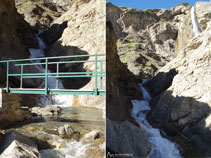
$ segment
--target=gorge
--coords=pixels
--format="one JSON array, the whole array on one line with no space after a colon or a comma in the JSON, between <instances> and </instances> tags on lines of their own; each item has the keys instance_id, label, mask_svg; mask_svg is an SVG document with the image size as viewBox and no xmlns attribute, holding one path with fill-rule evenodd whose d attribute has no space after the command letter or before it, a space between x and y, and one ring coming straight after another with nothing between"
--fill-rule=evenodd
<instances>
[{"instance_id":1,"label":"gorge","mask_svg":"<svg viewBox=\"0 0 211 158\"><path fill-rule=\"evenodd\" d=\"M113 70L107 66L107 72L111 71L121 74L122 78L118 75L114 78L107 73L107 77L113 78L106 83L111 87L106 92L114 95L107 96L107 100L114 100L116 104L107 103L107 109L112 109L107 112L107 135L112 141L107 139L107 148L109 152L117 153L130 153L134 156L139 157L144 157L148 156L155 146L150 142L149 133L144 131L151 126L146 124L146 128L137 129L137 126L144 126L144 120L140 124L139 119L143 119L146 115L147 120L153 128L159 128L162 137L169 139L177 144L181 156L178 154L178 150L173 150L175 154L165 156L187 157L210 157L209 143L206 139L210 138L209 120L211 100L210 91L210 79L211 75L210 70L210 60L211 56L210 47L210 10L211 2L197 2L193 8L186 3L174 7L170 9L152 9L142 10L123 7L118 7L108 2L107 5L107 63L115 65L112 60L121 68ZM144 88L149 92L153 99L149 101L151 110L143 103L139 101L139 106L134 106L134 100L144 100L144 91L140 92L138 85L144 79L150 80L144 84ZM125 141L116 137L126 138ZM140 109L140 113L134 112ZM121 101L116 100L121 97ZM132 111L132 119L130 115ZM154 156L160 155L156 153Z\"/></svg>"}]
</instances>

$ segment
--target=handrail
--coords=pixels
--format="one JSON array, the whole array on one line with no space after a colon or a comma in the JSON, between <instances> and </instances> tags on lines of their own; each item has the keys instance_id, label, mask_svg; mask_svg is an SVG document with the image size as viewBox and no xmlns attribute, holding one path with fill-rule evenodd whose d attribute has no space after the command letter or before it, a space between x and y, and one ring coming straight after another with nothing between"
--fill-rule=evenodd
<instances>
[{"instance_id":1,"label":"handrail","mask_svg":"<svg viewBox=\"0 0 211 158\"><path fill-rule=\"evenodd\" d=\"M99 95L105 95L102 84L103 80L103 78L106 74L107 73L103 71L103 63L107 61L102 59L100 60L97 59L98 56L105 56L105 54L93 54L91 55L77 55L65 56L49 57L45 57L28 59L24 59L6 60L0 61L0 63L5 63L7 64L6 85L6 92L9 93L11 89L15 89L10 87L9 86L9 77L20 77L20 90L15 92L20 93L22 89L23 91L21 92L25 93L30 93L30 92L23 88L23 79L27 79L28 78L32 79L37 78L45 78L44 82L45 86L43 90L44 91L37 90L41 95L42 94L55 94L55 92L51 91L48 86L48 78L56 78L56 89L59 89L58 84L59 86L59 79L61 78L65 78L86 77L94 77L95 79L95 83L94 88L92 92L90 92L90 90L86 91L86 94ZM70 64L85 63L87 62L91 62L95 63L95 67L93 72L59 72L59 66L62 64ZM28 66L36 66L38 65L43 65L44 70L38 73L24 73L24 68ZM48 61L50 60L61 59L76 58L79 57L94 57L94 60L73 60L69 61L69 60L60 61L54 62L56 61ZM14 63L12 62L16 62L13 66L21 67L20 68L20 73L16 73L12 74L9 70L11 66L10 63ZM57 65L56 66L56 72L49 72L48 66L53 64ZM37 63L31 61L36 61L34 60L40 60L38 61L44 60L44 62ZM98 89L98 78L100 78L100 86ZM100 70L98 71L98 63L100 63L100 67L99 68ZM16 63L18 62L28 62L26 63ZM73 90L71 94L75 94ZM35 92L31 92L32 94L37 93ZM83 92L79 93L76 94L82 94ZM11 92L14 92L14 91L11 90ZM35 88L34 91L36 91L36 90ZM32 62L31 64L30 61ZM44 93L42 92L45 91Z\"/></svg>"}]
</instances>

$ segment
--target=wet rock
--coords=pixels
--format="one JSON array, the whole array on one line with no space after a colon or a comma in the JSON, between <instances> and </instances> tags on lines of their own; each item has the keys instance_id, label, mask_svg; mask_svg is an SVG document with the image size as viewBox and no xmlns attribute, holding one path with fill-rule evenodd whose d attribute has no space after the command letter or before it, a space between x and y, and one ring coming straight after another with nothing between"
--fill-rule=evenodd
<instances>
[{"instance_id":1,"label":"wet rock","mask_svg":"<svg viewBox=\"0 0 211 158\"><path fill-rule=\"evenodd\" d=\"M57 115L61 113L61 108L58 106L47 106L45 107L34 107L31 109L31 113L33 114L37 114L39 116L48 116L49 114L49 116L53 115Z\"/></svg>"},{"instance_id":2,"label":"wet rock","mask_svg":"<svg viewBox=\"0 0 211 158\"><path fill-rule=\"evenodd\" d=\"M25 136L14 131L9 131L9 132L2 136L0 142L0 157L3 158L16 158L25 157L36 158L40 158L40 155L38 151L37 146L32 140Z\"/></svg>"},{"instance_id":3,"label":"wet rock","mask_svg":"<svg viewBox=\"0 0 211 158\"><path fill-rule=\"evenodd\" d=\"M84 142L90 142L95 140L99 138L100 136L100 131L96 130L92 131L86 134L85 135L83 139Z\"/></svg>"},{"instance_id":4,"label":"wet rock","mask_svg":"<svg viewBox=\"0 0 211 158\"><path fill-rule=\"evenodd\" d=\"M74 130L71 125L65 124L67 125L61 126L63 127L58 128L58 131L59 135L60 135L64 138L72 138L78 141L79 141L80 137L80 132L74 131Z\"/></svg>"},{"instance_id":5,"label":"wet rock","mask_svg":"<svg viewBox=\"0 0 211 158\"><path fill-rule=\"evenodd\" d=\"M111 150L115 152L120 154L125 153L134 155L132 156L134 157L146 157L149 153L151 149L150 143L147 136L146 136L144 131L142 129L127 121L125 122L114 122L108 119L105 121L107 122L106 135L108 139L106 141L106 146Z\"/></svg>"}]
</instances>

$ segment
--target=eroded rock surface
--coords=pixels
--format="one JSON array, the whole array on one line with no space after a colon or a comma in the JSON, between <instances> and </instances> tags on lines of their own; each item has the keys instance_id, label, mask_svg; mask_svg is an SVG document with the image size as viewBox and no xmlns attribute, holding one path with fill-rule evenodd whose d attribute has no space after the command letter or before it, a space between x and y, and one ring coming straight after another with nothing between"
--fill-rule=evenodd
<instances>
[{"instance_id":1,"label":"eroded rock surface","mask_svg":"<svg viewBox=\"0 0 211 158\"><path fill-rule=\"evenodd\" d=\"M110 3L107 3L107 21L110 21L118 38L117 47L118 45L118 53L122 62L126 64L128 68L137 78L142 79L148 79L154 76L159 69L174 58L175 54L175 44L180 26L184 21L190 10L190 6L187 4L182 4L172 8L168 10L166 9L149 9L145 10L131 9L123 7L118 7Z\"/></svg>"}]
</instances>

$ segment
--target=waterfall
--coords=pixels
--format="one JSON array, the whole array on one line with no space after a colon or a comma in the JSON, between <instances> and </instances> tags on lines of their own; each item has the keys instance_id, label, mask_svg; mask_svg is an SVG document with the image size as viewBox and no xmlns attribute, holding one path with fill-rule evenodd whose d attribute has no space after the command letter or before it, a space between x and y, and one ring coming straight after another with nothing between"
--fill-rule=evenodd
<instances>
[{"instance_id":1,"label":"waterfall","mask_svg":"<svg viewBox=\"0 0 211 158\"><path fill-rule=\"evenodd\" d=\"M153 128L146 119L147 112L150 110L149 102L151 99L150 95L149 94L143 86L144 85L140 84L140 87L142 90L144 100L132 100L133 108L131 112L131 116L136 120L140 127L142 129L145 131L148 137L151 144L151 151L149 155L147 156L150 158L180 158L181 156L177 145L174 143L165 138L162 137L160 132L159 129Z\"/></svg>"},{"instance_id":2,"label":"waterfall","mask_svg":"<svg viewBox=\"0 0 211 158\"><path fill-rule=\"evenodd\" d=\"M194 5L191 9L191 16L193 28L194 35L196 36L202 32L198 23L195 10L195 6Z\"/></svg>"},{"instance_id":3,"label":"waterfall","mask_svg":"<svg viewBox=\"0 0 211 158\"><path fill-rule=\"evenodd\" d=\"M71 95L41 95L40 102L40 103L42 106L51 105L58 105L64 107L72 106L72 102L73 96ZM40 30L38 35L37 33L35 36L37 38L39 45L39 49L30 48L29 50L30 54L30 58L35 58L44 57L44 51L46 47L45 43L42 40L42 39L38 36L44 32ZM56 78L54 78L50 77L49 79L48 77L48 87L51 89L55 89L56 87ZM36 65L37 68L43 73L45 73L45 68L41 65ZM63 84L61 80L59 80L59 84L58 85L60 89L64 89L64 88ZM45 80L43 80L39 87L40 88L44 88L45 84ZM42 61L38 60L34 60L33 63L39 63ZM48 70L48 73L50 73L50 70Z\"/></svg>"}]
</instances>

